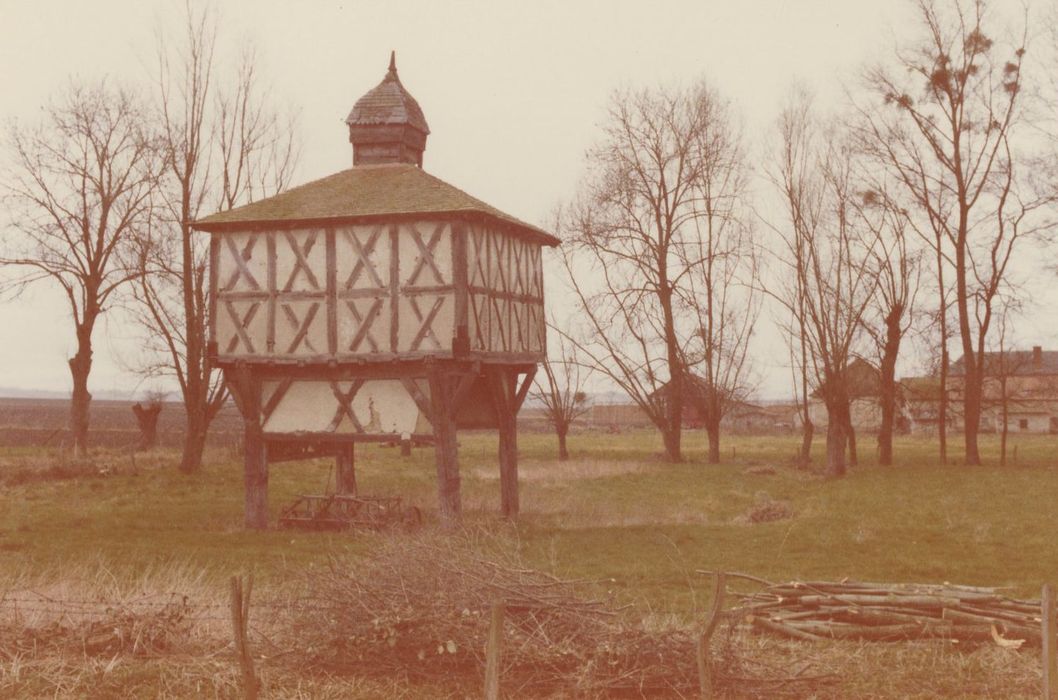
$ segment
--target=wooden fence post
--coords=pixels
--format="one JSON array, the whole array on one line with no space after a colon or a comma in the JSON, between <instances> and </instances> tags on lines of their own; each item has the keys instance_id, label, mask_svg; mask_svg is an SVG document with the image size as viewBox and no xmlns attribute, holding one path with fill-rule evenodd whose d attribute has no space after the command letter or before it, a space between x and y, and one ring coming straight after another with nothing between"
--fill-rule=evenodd
<instances>
[{"instance_id":1,"label":"wooden fence post","mask_svg":"<svg viewBox=\"0 0 1058 700\"><path fill-rule=\"evenodd\" d=\"M717 570L712 609L698 640L696 652L699 678L701 700L710 700L714 697L713 690L712 666L709 647L712 636L718 624L722 610L726 579L725 573Z\"/></svg>"},{"instance_id":2,"label":"wooden fence post","mask_svg":"<svg viewBox=\"0 0 1058 700\"><path fill-rule=\"evenodd\" d=\"M1053 587L1049 584L1044 584L1042 589L1041 610L1042 641L1043 685L1043 700L1058 700L1058 655L1056 655L1056 643L1058 639L1056 635L1056 607Z\"/></svg>"},{"instance_id":3,"label":"wooden fence post","mask_svg":"<svg viewBox=\"0 0 1058 700\"><path fill-rule=\"evenodd\" d=\"M231 580L232 595L231 600L231 610L236 654L239 660L242 673L244 696L247 700L257 700L259 683L256 677L247 639L247 630L249 611L250 597L252 590L253 579L251 574L247 580L245 591L243 590L242 579L238 576L233 576Z\"/></svg>"},{"instance_id":4,"label":"wooden fence post","mask_svg":"<svg viewBox=\"0 0 1058 700\"><path fill-rule=\"evenodd\" d=\"M505 605L501 603L492 604L488 641L486 649L485 694L485 700L499 700L499 696L503 638L503 628L505 612Z\"/></svg>"}]
</instances>

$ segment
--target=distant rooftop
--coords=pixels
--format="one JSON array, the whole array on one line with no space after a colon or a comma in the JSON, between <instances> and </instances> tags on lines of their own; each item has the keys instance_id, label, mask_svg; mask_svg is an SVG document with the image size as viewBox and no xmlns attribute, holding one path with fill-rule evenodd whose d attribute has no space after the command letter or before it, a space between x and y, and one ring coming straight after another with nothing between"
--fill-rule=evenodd
<instances>
[{"instance_id":1,"label":"distant rooftop","mask_svg":"<svg viewBox=\"0 0 1058 700\"><path fill-rule=\"evenodd\" d=\"M984 352L982 360L986 373L993 376L998 374L1017 375L1051 375L1058 374L1058 351L1044 351L1039 345L1030 350L1013 350L1001 352ZM960 358L950 366L950 375L955 376L963 376L965 372L964 358Z\"/></svg>"}]
</instances>

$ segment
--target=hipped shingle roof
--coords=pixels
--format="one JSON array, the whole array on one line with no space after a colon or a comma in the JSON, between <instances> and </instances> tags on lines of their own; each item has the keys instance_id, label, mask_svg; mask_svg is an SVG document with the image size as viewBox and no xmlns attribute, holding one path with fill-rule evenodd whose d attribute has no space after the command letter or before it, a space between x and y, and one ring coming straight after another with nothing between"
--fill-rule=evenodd
<instances>
[{"instance_id":1,"label":"hipped shingle roof","mask_svg":"<svg viewBox=\"0 0 1058 700\"><path fill-rule=\"evenodd\" d=\"M560 240L543 230L490 206L412 164L390 164L358 166L291 189L269 198L227 211L217 213L192 223L193 228L206 231L265 228L268 224L297 222L306 224L339 223L407 216L477 214L515 228L523 235L550 246L558 245Z\"/></svg>"}]
</instances>

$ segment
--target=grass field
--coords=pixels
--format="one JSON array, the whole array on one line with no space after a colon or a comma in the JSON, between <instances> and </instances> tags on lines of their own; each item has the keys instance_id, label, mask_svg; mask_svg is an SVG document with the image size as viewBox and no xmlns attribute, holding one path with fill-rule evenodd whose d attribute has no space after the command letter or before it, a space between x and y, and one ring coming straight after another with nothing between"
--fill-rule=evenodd
<instances>
[{"instance_id":1,"label":"grass field","mask_svg":"<svg viewBox=\"0 0 1058 700\"><path fill-rule=\"evenodd\" d=\"M662 461L660 439L650 431L612 435L584 433L570 437L571 462L554 461L554 439L545 433L520 435L522 516L513 526L499 522L495 436L487 433L460 434L465 522L498 530L534 566L568 578L604 579L619 600L686 619L706 604L708 583L695 569L732 569L774 580L821 578L954 583L1010 587L1019 596L1037 597L1042 582L1058 580L1058 527L1053 511L1058 488L1058 441L1054 436L1018 437L1016 463L1006 468L938 466L933 443L903 438L897 444L898 465L887 469L875 465L870 437L861 439L861 465L836 482L789 466L796 440L791 437L736 437L725 442L723 464L705 465L703 435L688 433L685 438L687 462L673 466ZM329 556L370 552L385 535L305 533L275 530L257 534L242 530L242 486L237 453L213 450L201 474L183 477L175 469L178 454L165 451L143 454L100 450L87 464L64 465L59 454L33 448L0 448L0 574L7 588L46 587L78 577L98 579L100 570L116 581L135 582L169 570L192 571L197 585L221 591L228 575L253 570L262 590L280 589L292 572L323 564ZM357 449L358 479L362 493L402 496L432 517L434 499L433 452L425 448L404 459L395 449L369 444ZM298 493L324 493L334 481L330 462L278 464L270 470L272 517ZM775 522L751 523L745 514L771 500L785 502L792 516ZM985 460L996 463L996 444L985 437Z\"/></svg>"}]
</instances>

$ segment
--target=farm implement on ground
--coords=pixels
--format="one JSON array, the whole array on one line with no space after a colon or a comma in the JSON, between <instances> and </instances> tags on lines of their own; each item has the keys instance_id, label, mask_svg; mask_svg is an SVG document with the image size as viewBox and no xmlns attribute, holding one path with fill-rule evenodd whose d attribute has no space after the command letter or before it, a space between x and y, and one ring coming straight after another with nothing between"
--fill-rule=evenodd
<instances>
[{"instance_id":1,"label":"farm implement on ground","mask_svg":"<svg viewBox=\"0 0 1058 700\"><path fill-rule=\"evenodd\" d=\"M417 529L422 523L422 513L417 507L403 504L400 497L371 497L340 494L324 495L301 495L280 513L279 522L281 527L320 530L339 530L355 528L378 530L400 527L406 530Z\"/></svg>"}]
</instances>

